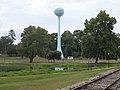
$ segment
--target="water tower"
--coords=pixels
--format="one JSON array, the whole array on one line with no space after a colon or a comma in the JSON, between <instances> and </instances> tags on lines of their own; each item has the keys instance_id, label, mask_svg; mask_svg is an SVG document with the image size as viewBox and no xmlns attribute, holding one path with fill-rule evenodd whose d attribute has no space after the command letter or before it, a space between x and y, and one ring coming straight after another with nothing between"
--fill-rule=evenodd
<instances>
[{"instance_id":1,"label":"water tower","mask_svg":"<svg viewBox=\"0 0 120 90\"><path fill-rule=\"evenodd\" d=\"M57 51L60 51L62 55L61 56L62 60L64 58L63 53L61 47L61 38L60 25L60 18L64 13L64 9L62 8L56 8L54 11L55 14L58 18L58 34L57 47Z\"/></svg>"}]
</instances>

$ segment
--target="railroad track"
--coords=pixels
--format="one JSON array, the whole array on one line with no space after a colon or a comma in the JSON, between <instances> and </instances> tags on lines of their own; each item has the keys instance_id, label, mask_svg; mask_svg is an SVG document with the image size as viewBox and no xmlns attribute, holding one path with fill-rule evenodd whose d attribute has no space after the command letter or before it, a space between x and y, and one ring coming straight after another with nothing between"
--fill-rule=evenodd
<instances>
[{"instance_id":1,"label":"railroad track","mask_svg":"<svg viewBox=\"0 0 120 90\"><path fill-rule=\"evenodd\" d=\"M99 79L96 79L84 84L84 85L79 86L69 89L72 90L120 90L120 69L118 70L116 70L108 74L98 78Z\"/></svg>"}]
</instances>

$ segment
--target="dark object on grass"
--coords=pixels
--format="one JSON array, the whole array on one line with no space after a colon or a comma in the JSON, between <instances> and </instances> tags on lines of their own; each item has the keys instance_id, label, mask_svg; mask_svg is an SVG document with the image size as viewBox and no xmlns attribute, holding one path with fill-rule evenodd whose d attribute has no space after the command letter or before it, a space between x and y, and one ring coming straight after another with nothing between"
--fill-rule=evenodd
<instances>
[{"instance_id":1,"label":"dark object on grass","mask_svg":"<svg viewBox=\"0 0 120 90\"><path fill-rule=\"evenodd\" d=\"M52 51L48 53L47 56L48 61L51 60L53 60L55 63L55 60L60 60L61 58L61 52L57 51Z\"/></svg>"}]
</instances>

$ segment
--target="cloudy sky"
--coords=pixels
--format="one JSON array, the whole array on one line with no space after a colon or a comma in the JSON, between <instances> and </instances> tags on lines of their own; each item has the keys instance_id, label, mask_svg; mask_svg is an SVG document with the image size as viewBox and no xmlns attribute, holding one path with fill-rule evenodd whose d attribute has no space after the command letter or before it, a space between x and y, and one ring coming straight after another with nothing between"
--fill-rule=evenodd
<instances>
[{"instance_id":1,"label":"cloudy sky","mask_svg":"<svg viewBox=\"0 0 120 90\"><path fill-rule=\"evenodd\" d=\"M44 28L50 33L56 32L57 34L57 18L54 13L55 8L58 7L63 7L65 12L64 11L64 15L61 18L61 32L63 32L66 30L70 30L71 32L75 31L73 30L84 29L84 23L85 19L89 19L88 20L93 17L96 17L100 10L106 10L106 13L110 14L110 16L115 17L117 20L117 24L115 25L114 32L119 33L120 33L120 7L120 0L0 0L0 36L7 35L9 30L12 29L15 31L17 38L18 39L14 42L16 43L20 42L20 34L23 32L24 28L28 27L30 25L40 26L40 27Z\"/></svg>"}]
</instances>

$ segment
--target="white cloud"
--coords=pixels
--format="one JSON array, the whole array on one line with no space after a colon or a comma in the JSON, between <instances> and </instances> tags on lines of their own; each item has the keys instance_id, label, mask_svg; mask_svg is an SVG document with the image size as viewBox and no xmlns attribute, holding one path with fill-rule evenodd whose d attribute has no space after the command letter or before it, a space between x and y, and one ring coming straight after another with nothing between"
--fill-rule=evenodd
<instances>
[{"instance_id":1,"label":"white cloud","mask_svg":"<svg viewBox=\"0 0 120 90\"><path fill-rule=\"evenodd\" d=\"M8 31L11 29L15 30L18 39L20 38L20 34L23 32L23 28L28 26L29 25L34 25L38 26L38 25L48 30L50 32L48 33L57 32L57 18L54 13L54 10L55 8L60 6L64 8L65 12L63 16L61 18L62 23L61 24L62 32L65 30L71 30L71 32L77 29L84 29L84 23L85 19L89 19L96 16L99 12L101 10L106 10L106 12L110 14L110 16L116 17L117 21L118 21L116 25L115 26L115 32L120 32L119 30L120 22L120 16L119 14L120 10L119 5L120 1L118 0L1 0L0 3L0 33L1 31L0 35L7 35Z\"/></svg>"}]
</instances>

